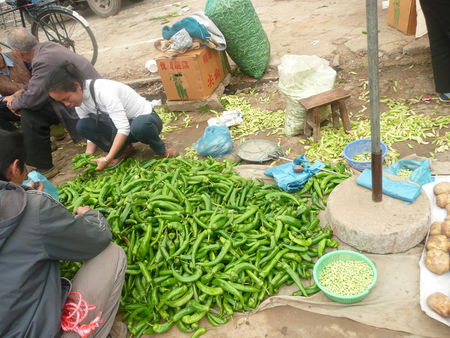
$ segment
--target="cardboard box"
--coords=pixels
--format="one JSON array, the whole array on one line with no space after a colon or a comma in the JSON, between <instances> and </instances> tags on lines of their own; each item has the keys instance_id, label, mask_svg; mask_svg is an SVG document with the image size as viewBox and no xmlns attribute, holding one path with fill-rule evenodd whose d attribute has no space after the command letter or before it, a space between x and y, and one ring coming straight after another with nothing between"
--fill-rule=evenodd
<instances>
[{"instance_id":1,"label":"cardboard box","mask_svg":"<svg viewBox=\"0 0 450 338\"><path fill-rule=\"evenodd\" d=\"M416 0L390 0L389 4L388 17L388 24L393 27L399 30L407 35L414 35L416 31L417 18L416 9Z\"/></svg>"},{"instance_id":2,"label":"cardboard box","mask_svg":"<svg viewBox=\"0 0 450 338\"><path fill-rule=\"evenodd\" d=\"M208 98L214 91L229 71L229 66L226 54L209 48L200 48L202 49L192 50L174 58L169 58L165 56L158 57L156 60L162 83L168 100L202 100Z\"/></svg>"}]
</instances>

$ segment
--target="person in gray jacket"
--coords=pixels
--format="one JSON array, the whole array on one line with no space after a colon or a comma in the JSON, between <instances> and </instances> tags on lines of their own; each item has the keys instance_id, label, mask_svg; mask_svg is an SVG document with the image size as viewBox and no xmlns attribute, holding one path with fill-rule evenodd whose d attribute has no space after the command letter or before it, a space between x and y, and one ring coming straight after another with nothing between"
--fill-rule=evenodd
<instances>
[{"instance_id":1,"label":"person in gray jacket","mask_svg":"<svg viewBox=\"0 0 450 338\"><path fill-rule=\"evenodd\" d=\"M97 308L89 311L87 318L81 324L92 323L94 330L89 337L106 337L110 332L117 311L126 269L126 257L124 251L110 240L112 236L107 223L101 213L84 206L77 209L74 215L49 195L20 184L27 177L24 164L25 154L22 135L17 132L0 131L0 223L0 338L21 337L79 337L73 332L61 332L61 317L70 282L61 278L59 260L86 261L72 280L72 291L80 292L82 298ZM100 319L98 328L94 319L100 314Z\"/></svg>"},{"instance_id":2,"label":"person in gray jacket","mask_svg":"<svg viewBox=\"0 0 450 338\"><path fill-rule=\"evenodd\" d=\"M87 59L54 42L47 42L39 43L35 37L23 28L15 28L8 32L7 39L10 46L22 60L31 63L32 70L31 79L24 89L4 98L9 109L21 116L21 123L24 134L27 153L26 163L49 178L57 174L52 161L50 137L50 125L62 123L76 143L80 139L75 127L78 120L78 116L73 108L67 107L60 103L50 99L45 87L45 83L49 70L56 65L68 61L76 65L85 78L96 79L101 77Z\"/></svg>"}]
</instances>

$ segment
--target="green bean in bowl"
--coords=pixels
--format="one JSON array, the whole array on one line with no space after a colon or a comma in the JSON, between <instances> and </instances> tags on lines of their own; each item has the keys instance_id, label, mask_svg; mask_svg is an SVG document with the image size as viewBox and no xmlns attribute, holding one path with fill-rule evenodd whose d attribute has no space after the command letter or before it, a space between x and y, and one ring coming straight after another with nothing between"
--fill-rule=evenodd
<instances>
[{"instance_id":1,"label":"green bean in bowl","mask_svg":"<svg viewBox=\"0 0 450 338\"><path fill-rule=\"evenodd\" d=\"M339 295L352 296L364 292L372 282L374 274L370 266L366 263L362 261L358 261L337 261L330 264L323 269L319 276L319 280L322 286L334 294Z\"/></svg>"},{"instance_id":2,"label":"green bean in bowl","mask_svg":"<svg viewBox=\"0 0 450 338\"><path fill-rule=\"evenodd\" d=\"M313 272L314 280L321 290L332 300L341 303L352 303L359 302L367 296L375 284L377 279L377 270L371 260L364 255L359 253L347 250L337 250L339 251L330 252L320 258L315 265Z\"/></svg>"}]
</instances>

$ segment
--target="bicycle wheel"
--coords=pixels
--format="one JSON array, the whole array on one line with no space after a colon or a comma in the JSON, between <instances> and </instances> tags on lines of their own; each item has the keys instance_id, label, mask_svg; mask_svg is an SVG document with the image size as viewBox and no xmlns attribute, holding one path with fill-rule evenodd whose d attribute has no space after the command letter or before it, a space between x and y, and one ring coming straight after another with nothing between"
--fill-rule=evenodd
<instances>
[{"instance_id":1,"label":"bicycle wheel","mask_svg":"<svg viewBox=\"0 0 450 338\"><path fill-rule=\"evenodd\" d=\"M39 11L36 18L31 27L31 33L41 42L46 40L56 42L87 58L94 65L96 61L98 53L98 48L96 40L92 31L89 26L88 22L76 12L69 9L54 5L46 7Z\"/></svg>"}]
</instances>

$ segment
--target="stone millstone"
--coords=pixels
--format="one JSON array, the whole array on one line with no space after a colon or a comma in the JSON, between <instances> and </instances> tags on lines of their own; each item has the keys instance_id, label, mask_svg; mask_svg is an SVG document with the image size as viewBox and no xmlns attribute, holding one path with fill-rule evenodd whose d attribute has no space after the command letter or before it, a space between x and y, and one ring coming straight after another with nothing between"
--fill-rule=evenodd
<instances>
[{"instance_id":1,"label":"stone millstone","mask_svg":"<svg viewBox=\"0 0 450 338\"><path fill-rule=\"evenodd\" d=\"M403 252L415 246L423 240L426 235L430 219L430 207L428 198L424 192L411 204L406 204L400 200L384 195L382 202L372 202L372 191L357 185L356 178L352 177L341 183L329 196L327 207L327 218L329 223L333 228L334 233L339 239L357 249L372 253L385 254Z\"/></svg>"}]
</instances>

